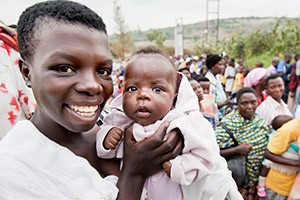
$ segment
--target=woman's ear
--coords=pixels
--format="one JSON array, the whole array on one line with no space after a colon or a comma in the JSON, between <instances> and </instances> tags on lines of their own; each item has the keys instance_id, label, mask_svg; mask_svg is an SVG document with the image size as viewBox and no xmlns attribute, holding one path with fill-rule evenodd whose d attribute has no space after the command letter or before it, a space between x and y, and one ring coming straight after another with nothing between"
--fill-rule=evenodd
<instances>
[{"instance_id":1,"label":"woman's ear","mask_svg":"<svg viewBox=\"0 0 300 200\"><path fill-rule=\"evenodd\" d=\"M31 88L30 72L30 70L27 63L22 59L20 59L19 62L19 67L22 74L24 80L27 87Z\"/></svg>"}]
</instances>

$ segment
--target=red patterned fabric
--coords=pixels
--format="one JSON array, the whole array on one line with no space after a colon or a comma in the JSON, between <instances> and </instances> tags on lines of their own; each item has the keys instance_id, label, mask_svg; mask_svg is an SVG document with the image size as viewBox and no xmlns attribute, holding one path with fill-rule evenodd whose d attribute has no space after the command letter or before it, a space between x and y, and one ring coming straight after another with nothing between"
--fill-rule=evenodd
<instances>
[{"instance_id":1,"label":"red patterned fabric","mask_svg":"<svg viewBox=\"0 0 300 200\"><path fill-rule=\"evenodd\" d=\"M28 119L34 111L35 103L31 90L26 86L23 79L18 66L19 56L17 49L16 35L12 30L6 27L0 26L0 114L0 139L15 125L18 120Z\"/></svg>"}]
</instances>

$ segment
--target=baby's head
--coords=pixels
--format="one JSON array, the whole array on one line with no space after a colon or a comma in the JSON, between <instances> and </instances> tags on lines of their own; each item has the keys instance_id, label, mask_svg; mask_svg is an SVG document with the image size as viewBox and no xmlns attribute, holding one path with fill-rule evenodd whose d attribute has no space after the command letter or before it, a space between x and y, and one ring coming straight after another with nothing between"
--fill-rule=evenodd
<instances>
[{"instance_id":1,"label":"baby's head","mask_svg":"<svg viewBox=\"0 0 300 200\"><path fill-rule=\"evenodd\" d=\"M144 126L149 125L163 118L173 107L177 91L177 71L174 65L161 50L153 46L149 46L140 49L130 58L125 69L125 83L123 95L123 108L126 115L134 121Z\"/></svg>"},{"instance_id":2,"label":"baby's head","mask_svg":"<svg viewBox=\"0 0 300 200\"><path fill-rule=\"evenodd\" d=\"M282 125L291 120L294 119L292 116L286 115L279 115L277 116L272 120L271 125L274 130L275 130L279 129Z\"/></svg>"}]
</instances>

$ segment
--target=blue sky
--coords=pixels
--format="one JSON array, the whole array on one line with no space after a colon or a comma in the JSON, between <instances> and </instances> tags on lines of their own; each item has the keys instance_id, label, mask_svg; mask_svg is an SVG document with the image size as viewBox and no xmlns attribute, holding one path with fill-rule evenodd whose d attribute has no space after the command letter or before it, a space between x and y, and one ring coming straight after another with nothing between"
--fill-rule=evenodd
<instances>
[{"instance_id":1,"label":"blue sky","mask_svg":"<svg viewBox=\"0 0 300 200\"><path fill-rule=\"evenodd\" d=\"M206 20L206 0L119 0L122 7L122 13L125 19L126 24L130 30L137 30L135 29L147 30L151 28L159 28L171 26L175 26L176 22L176 19L182 18L184 24L194 23ZM219 0L219 17L222 18L247 17L251 16L264 17L280 17L284 16L289 17L300 17L300 0ZM8 24L17 23L18 17L25 8L42 0L0 0L1 5L0 10L0 20ZM116 31L116 25L113 19L113 0L74 0L86 5L98 13L104 20L107 25L108 34L111 34ZM216 6L217 4L210 0L209 7L210 11L216 10ZM209 14L209 18L214 18L216 14Z\"/></svg>"}]
</instances>

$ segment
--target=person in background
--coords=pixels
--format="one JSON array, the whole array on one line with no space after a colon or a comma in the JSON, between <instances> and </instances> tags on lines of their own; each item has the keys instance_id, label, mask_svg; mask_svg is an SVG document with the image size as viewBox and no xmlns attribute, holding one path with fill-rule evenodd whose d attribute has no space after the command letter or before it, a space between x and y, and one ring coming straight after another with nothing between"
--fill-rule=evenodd
<instances>
[{"instance_id":1,"label":"person in background","mask_svg":"<svg viewBox=\"0 0 300 200\"><path fill-rule=\"evenodd\" d=\"M274 118L279 115L286 115L293 116L291 112L289 110L286 103L282 100L282 98L284 91L284 84L283 80L280 75L274 74L269 76L268 76L266 80L266 92L268 95L266 99L257 107L256 112L257 114L263 118L268 126L269 126Z\"/></svg>"},{"instance_id":2,"label":"person in background","mask_svg":"<svg viewBox=\"0 0 300 200\"><path fill-rule=\"evenodd\" d=\"M291 61L292 57L291 53L286 53L283 60L281 60L277 66L277 74L278 74L283 78L285 86L285 91L283 97L284 102L287 103L287 101L289 90L289 86L288 88L289 82L289 77L291 70L291 66L290 68L289 64Z\"/></svg>"},{"instance_id":3,"label":"person in background","mask_svg":"<svg viewBox=\"0 0 300 200\"><path fill-rule=\"evenodd\" d=\"M30 119L35 108L35 101L29 84L26 85L22 77L18 64L20 57L18 52L17 43L17 36L15 30L8 27L0 23L0 106L0 141L6 134L18 121L26 119Z\"/></svg>"},{"instance_id":4,"label":"person in background","mask_svg":"<svg viewBox=\"0 0 300 200\"><path fill-rule=\"evenodd\" d=\"M257 195L261 198L263 198L267 196L265 182L266 177L272 165L274 166L274 164L272 161L265 159L264 158L262 165L261 171L260 172L259 181L257 187ZM272 120L271 124L272 132L269 137L269 139L275 135L277 129L278 129L285 123L293 119L293 117L289 115L278 115ZM280 156L276 156L279 158L280 160Z\"/></svg>"},{"instance_id":5,"label":"person in background","mask_svg":"<svg viewBox=\"0 0 300 200\"><path fill-rule=\"evenodd\" d=\"M265 81L268 76L268 73L266 69L264 68L254 68L248 73L244 80L244 87L252 87L256 92L258 100L258 105L267 98L267 95L265 91Z\"/></svg>"},{"instance_id":6,"label":"person in background","mask_svg":"<svg viewBox=\"0 0 300 200\"><path fill-rule=\"evenodd\" d=\"M206 65L208 69L208 71L205 76L205 77L209 79L210 83L210 92L209 94L214 98L216 103L217 103L218 108L222 115L226 105L228 105L229 102L226 96L226 94L221 83L217 78L216 76L219 75L223 74L225 68L224 64L224 60L221 55L217 55L213 54L207 56Z\"/></svg>"},{"instance_id":7,"label":"person in background","mask_svg":"<svg viewBox=\"0 0 300 200\"><path fill-rule=\"evenodd\" d=\"M256 187L260 170L261 164L267 144L268 137L269 133L269 129L262 118L257 114L255 112L257 105L257 100L255 91L252 88L246 87L239 90L237 94L237 109L235 109L228 114L223 117L216 130L216 137L220 148L220 152L223 157L228 158L235 155L243 155L247 156L247 169L250 179L249 185L245 185L245 186L239 189L243 195L245 200L256 197ZM233 140L224 128L222 128L225 126L231 131L239 144L238 146L233 146L234 144Z\"/></svg>"},{"instance_id":8,"label":"person in background","mask_svg":"<svg viewBox=\"0 0 300 200\"><path fill-rule=\"evenodd\" d=\"M184 74L188 79L192 78L192 75L188 68L180 68L182 69L178 69L178 71Z\"/></svg>"},{"instance_id":9,"label":"person in background","mask_svg":"<svg viewBox=\"0 0 300 200\"><path fill-rule=\"evenodd\" d=\"M125 153L123 167L120 172L118 160L104 160L97 157L95 148L97 127L96 122L107 101L114 91L111 77L112 67L112 57L109 47L105 24L100 16L86 6L75 2L58 0L37 3L27 8L21 15L18 22L18 47L21 57L19 65L26 83L31 86L37 103L35 111L30 120L19 121L6 135L0 142L0 199L117 199L121 200L140 199L144 183L147 177L161 170L164 162L177 156L182 150L182 140L179 132L171 132L164 142L163 140L168 123L163 124L156 133L141 142L137 143L132 137L132 128L128 128L124 139L125 143L124 148Z\"/></svg>"},{"instance_id":10,"label":"person in background","mask_svg":"<svg viewBox=\"0 0 300 200\"><path fill-rule=\"evenodd\" d=\"M277 57L276 57L272 59L272 64L267 68L269 75L276 74L277 74L277 66L279 62L279 58Z\"/></svg>"},{"instance_id":11,"label":"person in background","mask_svg":"<svg viewBox=\"0 0 300 200\"><path fill-rule=\"evenodd\" d=\"M192 62L189 68L190 72L191 72L192 76L194 76L200 73L200 69L198 65L199 59L199 57L197 56L192 56L192 61L190 62Z\"/></svg>"},{"instance_id":12,"label":"person in background","mask_svg":"<svg viewBox=\"0 0 300 200\"><path fill-rule=\"evenodd\" d=\"M225 91L228 99L231 96L233 88L235 77L235 68L234 70L235 65L235 61L232 57L229 61L228 65L225 69L224 77L226 78L225 89Z\"/></svg>"},{"instance_id":13,"label":"person in background","mask_svg":"<svg viewBox=\"0 0 300 200\"><path fill-rule=\"evenodd\" d=\"M205 77L201 77L197 79L198 83L199 83L203 90L204 96L203 94L203 99L201 102L202 107L204 112L213 116L215 116L216 122L216 126L218 122L218 108L216 102L215 104L214 98L210 95L209 90L210 92L210 80Z\"/></svg>"},{"instance_id":14,"label":"person in background","mask_svg":"<svg viewBox=\"0 0 300 200\"><path fill-rule=\"evenodd\" d=\"M236 93L239 89L243 88L244 84L244 79L243 68L245 67L239 66L238 69L236 76L235 74L234 86L233 84L232 94Z\"/></svg>"},{"instance_id":15,"label":"person in background","mask_svg":"<svg viewBox=\"0 0 300 200\"><path fill-rule=\"evenodd\" d=\"M299 85L300 77L299 79L300 75L300 56L297 57L298 59L295 65L295 83L298 79L297 87L294 94L295 98L292 109L293 116L294 114L294 117L297 110L298 106L300 102L300 83Z\"/></svg>"},{"instance_id":16,"label":"person in background","mask_svg":"<svg viewBox=\"0 0 300 200\"><path fill-rule=\"evenodd\" d=\"M238 73L238 68L241 67L243 68L244 66L244 60L241 58L240 57L235 65L235 73Z\"/></svg>"},{"instance_id":17,"label":"person in background","mask_svg":"<svg viewBox=\"0 0 300 200\"><path fill-rule=\"evenodd\" d=\"M300 167L299 156L298 151L294 149L288 150L292 142L297 142L299 138L300 134L300 119L295 118L285 123L276 131L275 135L271 138L269 142L265 153L265 157L270 160L278 164L276 165L272 164L265 181L267 194L264 200L268 200L279 199L287 200L296 177ZM281 163L283 165L277 165ZM287 158L287 153L289 155Z\"/></svg>"},{"instance_id":18,"label":"person in background","mask_svg":"<svg viewBox=\"0 0 300 200\"><path fill-rule=\"evenodd\" d=\"M288 101L287 103L289 108L291 112L293 112L293 108L295 100L295 94L298 87L299 80L299 76L296 75L296 70L297 62L300 58L300 54L296 54L295 57L295 63L291 64L291 71L290 76L289 89L290 93L289 91Z\"/></svg>"},{"instance_id":19,"label":"person in background","mask_svg":"<svg viewBox=\"0 0 300 200\"><path fill-rule=\"evenodd\" d=\"M217 107L214 101L209 95L209 89L208 87L208 91L206 88L206 93L205 95L202 87L198 81L193 79L190 79L189 81L194 91L198 98L200 110L204 117L211 123L214 130L215 130L216 127L218 122L217 113ZM207 78L203 77L203 79L206 79L209 87L209 82L209 81Z\"/></svg>"},{"instance_id":20,"label":"person in background","mask_svg":"<svg viewBox=\"0 0 300 200\"><path fill-rule=\"evenodd\" d=\"M255 64L255 67L253 68L263 68L263 63L261 61L257 61Z\"/></svg>"},{"instance_id":21,"label":"person in background","mask_svg":"<svg viewBox=\"0 0 300 200\"><path fill-rule=\"evenodd\" d=\"M245 80L245 78L248 74L250 71L248 67L244 66L243 69L242 74L243 72L244 78Z\"/></svg>"}]
</instances>

